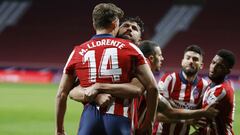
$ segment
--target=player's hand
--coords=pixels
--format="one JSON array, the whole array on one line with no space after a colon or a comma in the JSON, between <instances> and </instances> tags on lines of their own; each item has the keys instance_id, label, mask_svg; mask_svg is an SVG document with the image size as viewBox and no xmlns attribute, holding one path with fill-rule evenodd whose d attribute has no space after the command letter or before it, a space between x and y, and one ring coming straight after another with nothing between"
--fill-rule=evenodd
<instances>
[{"instance_id":1,"label":"player's hand","mask_svg":"<svg viewBox=\"0 0 240 135\"><path fill-rule=\"evenodd\" d=\"M193 122L191 124L194 128L195 129L207 127L208 123L207 119L203 117L202 118L193 120Z\"/></svg>"},{"instance_id":2,"label":"player's hand","mask_svg":"<svg viewBox=\"0 0 240 135\"><path fill-rule=\"evenodd\" d=\"M92 86L85 88L84 89L84 94L87 99L89 102L93 101L96 96L97 96L98 92L96 88L97 84L93 84Z\"/></svg>"},{"instance_id":3,"label":"player's hand","mask_svg":"<svg viewBox=\"0 0 240 135\"><path fill-rule=\"evenodd\" d=\"M212 118L216 116L217 116L217 115L219 112L219 110L215 109L215 107L217 103L212 103L214 104L210 105L205 108L204 107L205 115L206 117L211 119Z\"/></svg>"},{"instance_id":4,"label":"player's hand","mask_svg":"<svg viewBox=\"0 0 240 135\"><path fill-rule=\"evenodd\" d=\"M149 129L144 128L140 128L135 130L135 135L152 135L152 128L147 128Z\"/></svg>"},{"instance_id":5,"label":"player's hand","mask_svg":"<svg viewBox=\"0 0 240 135\"><path fill-rule=\"evenodd\" d=\"M57 131L56 130L55 135L67 135L65 131L63 130L61 131Z\"/></svg>"},{"instance_id":6,"label":"player's hand","mask_svg":"<svg viewBox=\"0 0 240 135\"><path fill-rule=\"evenodd\" d=\"M106 107L107 106L112 102L112 98L114 98L110 95L112 94L108 94L102 93L100 94L98 94L95 99L95 103L96 102L98 106L102 107Z\"/></svg>"},{"instance_id":7,"label":"player's hand","mask_svg":"<svg viewBox=\"0 0 240 135\"><path fill-rule=\"evenodd\" d=\"M68 134L62 133L56 133L56 135L66 135Z\"/></svg>"},{"instance_id":8,"label":"player's hand","mask_svg":"<svg viewBox=\"0 0 240 135\"><path fill-rule=\"evenodd\" d=\"M145 119L141 125L141 128L137 130L136 131L141 135L152 135L152 133L153 123L145 118Z\"/></svg>"}]
</instances>

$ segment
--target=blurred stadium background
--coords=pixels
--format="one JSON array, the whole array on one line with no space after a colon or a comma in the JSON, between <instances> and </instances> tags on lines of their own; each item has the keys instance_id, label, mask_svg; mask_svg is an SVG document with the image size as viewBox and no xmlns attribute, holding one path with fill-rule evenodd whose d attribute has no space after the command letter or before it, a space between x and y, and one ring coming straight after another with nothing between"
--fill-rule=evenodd
<instances>
[{"instance_id":1,"label":"blurred stadium background","mask_svg":"<svg viewBox=\"0 0 240 135\"><path fill-rule=\"evenodd\" d=\"M133 17L138 16L145 22L145 31L142 39L150 39L158 42L163 50L163 54L165 59L161 73L166 72L176 71L180 69L180 63L185 47L192 44L196 44L202 47L205 52L204 62L206 67L199 73L203 76L207 76L208 66L216 51L223 48L231 50L236 54L237 62L230 76L236 91L236 108L234 128L236 134L240 134L240 130L236 128L240 126L240 115L238 102L240 98L240 63L239 59L240 55L239 50L240 38L240 0L153 0L141 1L133 0L129 1L125 0L118 1L104 0L70 0L66 1L54 0L1 0L0 3L0 100L0 134L5 135L49 135L54 133L54 100L58 84L63 68L68 56L75 45L83 42L89 39L95 33L92 27L91 14L94 5L100 2L112 2L119 6L125 11L125 15ZM70 135L76 133L77 128L82 106L79 104L71 101L66 120L66 126Z\"/></svg>"}]
</instances>

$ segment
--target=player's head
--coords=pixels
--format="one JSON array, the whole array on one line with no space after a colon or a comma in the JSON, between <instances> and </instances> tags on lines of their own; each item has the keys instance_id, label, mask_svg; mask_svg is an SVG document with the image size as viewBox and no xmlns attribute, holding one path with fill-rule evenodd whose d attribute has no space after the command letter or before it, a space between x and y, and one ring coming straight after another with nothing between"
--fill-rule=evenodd
<instances>
[{"instance_id":1,"label":"player's head","mask_svg":"<svg viewBox=\"0 0 240 135\"><path fill-rule=\"evenodd\" d=\"M122 20L120 26L118 33L118 37L131 40L133 43L138 44L141 39L142 34L144 31L144 24L142 20L138 16L136 17L127 17Z\"/></svg>"},{"instance_id":2,"label":"player's head","mask_svg":"<svg viewBox=\"0 0 240 135\"><path fill-rule=\"evenodd\" d=\"M222 49L221 50L220 49L212 60L209 69L209 78L214 82L218 82L224 80L225 76L230 73L235 63L235 58L234 53L228 50Z\"/></svg>"},{"instance_id":3,"label":"player's head","mask_svg":"<svg viewBox=\"0 0 240 135\"><path fill-rule=\"evenodd\" d=\"M161 66L164 59L162 53L160 46L155 42L147 40L143 40L145 41L141 41L139 45L140 50L141 50L145 57L149 60L150 64L150 66L153 72L157 72L160 71Z\"/></svg>"},{"instance_id":4,"label":"player's head","mask_svg":"<svg viewBox=\"0 0 240 135\"><path fill-rule=\"evenodd\" d=\"M119 19L121 19L122 18L124 14L123 10L118 7L115 5L111 3L101 3L97 5L96 5L92 13L93 27L94 25L95 30L106 30L106 29L113 33L113 34L115 37L117 33L119 28Z\"/></svg>"},{"instance_id":5,"label":"player's head","mask_svg":"<svg viewBox=\"0 0 240 135\"><path fill-rule=\"evenodd\" d=\"M195 76L198 72L199 70L203 68L203 52L202 50L199 46L195 45L191 45L189 46L185 49L183 58L181 63L182 69L185 74L190 77L191 76Z\"/></svg>"}]
</instances>

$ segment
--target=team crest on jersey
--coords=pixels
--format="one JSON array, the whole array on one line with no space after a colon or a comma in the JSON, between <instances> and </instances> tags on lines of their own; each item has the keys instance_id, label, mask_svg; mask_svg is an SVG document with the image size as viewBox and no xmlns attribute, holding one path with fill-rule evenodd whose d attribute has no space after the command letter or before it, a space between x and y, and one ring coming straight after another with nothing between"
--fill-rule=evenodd
<instances>
[{"instance_id":1,"label":"team crest on jersey","mask_svg":"<svg viewBox=\"0 0 240 135\"><path fill-rule=\"evenodd\" d=\"M197 99L199 96L199 89L195 88L193 91L193 95L194 99Z\"/></svg>"}]
</instances>

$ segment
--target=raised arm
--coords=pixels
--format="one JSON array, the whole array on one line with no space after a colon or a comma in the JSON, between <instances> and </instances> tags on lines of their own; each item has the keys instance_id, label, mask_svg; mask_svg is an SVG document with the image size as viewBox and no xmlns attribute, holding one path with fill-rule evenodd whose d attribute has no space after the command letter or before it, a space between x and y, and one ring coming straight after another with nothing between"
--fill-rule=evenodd
<instances>
[{"instance_id":1,"label":"raised arm","mask_svg":"<svg viewBox=\"0 0 240 135\"><path fill-rule=\"evenodd\" d=\"M67 99L69 92L72 88L74 83L74 77L73 75L63 74L62 78L61 79L57 94L56 99L56 132L55 130L56 135L64 135L64 116L66 111L67 105L66 106Z\"/></svg>"}]
</instances>

